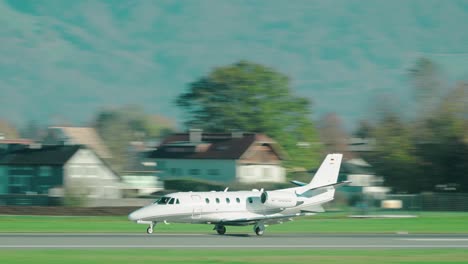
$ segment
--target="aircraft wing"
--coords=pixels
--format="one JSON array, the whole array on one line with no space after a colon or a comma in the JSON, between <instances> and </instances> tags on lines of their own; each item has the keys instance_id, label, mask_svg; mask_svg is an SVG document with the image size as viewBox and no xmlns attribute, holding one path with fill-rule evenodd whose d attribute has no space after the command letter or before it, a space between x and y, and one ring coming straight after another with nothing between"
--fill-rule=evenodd
<instances>
[{"instance_id":1,"label":"aircraft wing","mask_svg":"<svg viewBox=\"0 0 468 264\"><path fill-rule=\"evenodd\" d=\"M222 220L221 222L226 225L230 225L239 226L254 224L261 221L266 224L277 224L285 222L292 221L294 217L315 215L315 212L305 210L300 213L283 215L279 214L275 215L267 215L255 217L247 218L230 219Z\"/></svg>"}]
</instances>

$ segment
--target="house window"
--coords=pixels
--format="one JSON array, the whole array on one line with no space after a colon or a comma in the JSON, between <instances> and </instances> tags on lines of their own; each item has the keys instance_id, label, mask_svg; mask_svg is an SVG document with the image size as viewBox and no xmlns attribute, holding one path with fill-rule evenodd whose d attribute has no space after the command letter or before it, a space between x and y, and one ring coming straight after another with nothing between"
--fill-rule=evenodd
<instances>
[{"instance_id":1,"label":"house window","mask_svg":"<svg viewBox=\"0 0 468 264\"><path fill-rule=\"evenodd\" d=\"M38 189L40 190L38 190L40 194L48 194L48 192L51 186L47 185L40 185Z\"/></svg>"},{"instance_id":2,"label":"house window","mask_svg":"<svg viewBox=\"0 0 468 264\"><path fill-rule=\"evenodd\" d=\"M189 172L190 175L195 176L200 175L200 170L198 169L190 169Z\"/></svg>"},{"instance_id":3,"label":"house window","mask_svg":"<svg viewBox=\"0 0 468 264\"><path fill-rule=\"evenodd\" d=\"M159 161L155 164L157 164L156 167L158 169L162 170L166 168L166 162L164 161Z\"/></svg>"},{"instance_id":4,"label":"house window","mask_svg":"<svg viewBox=\"0 0 468 264\"><path fill-rule=\"evenodd\" d=\"M272 175L272 168L264 168L263 171L263 179L267 179L271 177Z\"/></svg>"},{"instance_id":5,"label":"house window","mask_svg":"<svg viewBox=\"0 0 468 264\"><path fill-rule=\"evenodd\" d=\"M23 193L31 191L31 176L22 176L24 175L16 176L12 176L10 175L8 182L10 193Z\"/></svg>"},{"instance_id":6,"label":"house window","mask_svg":"<svg viewBox=\"0 0 468 264\"><path fill-rule=\"evenodd\" d=\"M9 173L10 175L23 176L32 176L34 173L33 167L25 166L23 167L12 167L9 169Z\"/></svg>"},{"instance_id":7,"label":"house window","mask_svg":"<svg viewBox=\"0 0 468 264\"><path fill-rule=\"evenodd\" d=\"M47 177L51 176L52 173L50 172L52 171L50 166L40 166L39 169L39 176L43 177Z\"/></svg>"},{"instance_id":8,"label":"house window","mask_svg":"<svg viewBox=\"0 0 468 264\"><path fill-rule=\"evenodd\" d=\"M183 176L182 173L182 169L178 168L171 168L170 171L171 176Z\"/></svg>"},{"instance_id":9,"label":"house window","mask_svg":"<svg viewBox=\"0 0 468 264\"><path fill-rule=\"evenodd\" d=\"M217 169L209 169L208 171L208 175L212 176L216 176L219 175L219 170Z\"/></svg>"},{"instance_id":10,"label":"house window","mask_svg":"<svg viewBox=\"0 0 468 264\"><path fill-rule=\"evenodd\" d=\"M250 177L254 177L255 175L255 168L251 167L245 167L243 168L244 176Z\"/></svg>"}]
</instances>

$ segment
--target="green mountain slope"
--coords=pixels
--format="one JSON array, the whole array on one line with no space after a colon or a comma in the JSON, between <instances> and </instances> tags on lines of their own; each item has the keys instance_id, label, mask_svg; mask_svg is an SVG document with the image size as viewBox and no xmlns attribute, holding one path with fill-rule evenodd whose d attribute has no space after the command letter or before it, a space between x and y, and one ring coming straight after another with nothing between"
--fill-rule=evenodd
<instances>
[{"instance_id":1,"label":"green mountain slope","mask_svg":"<svg viewBox=\"0 0 468 264\"><path fill-rule=\"evenodd\" d=\"M370 117L376 99L383 96L404 110L411 105L405 73L417 57L426 56L441 64L448 79L454 81L468 78L468 31L465 27L468 20L468 1L430 1L426 0L370 1L182 1L32 1L0 0L0 116L19 124L29 119L44 121L66 120L75 123L86 122L98 108L124 104L139 104L149 111L179 118L183 115L173 104L174 98L186 88L187 83L193 81L214 67L245 59L269 65L289 75L298 94L312 99L317 116L332 110L343 116L349 127L354 121Z\"/></svg>"}]
</instances>

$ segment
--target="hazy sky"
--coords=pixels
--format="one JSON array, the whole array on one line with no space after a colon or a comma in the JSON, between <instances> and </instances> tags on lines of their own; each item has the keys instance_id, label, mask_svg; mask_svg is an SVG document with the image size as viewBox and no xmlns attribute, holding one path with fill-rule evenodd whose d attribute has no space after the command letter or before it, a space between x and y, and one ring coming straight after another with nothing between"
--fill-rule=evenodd
<instances>
[{"instance_id":1,"label":"hazy sky","mask_svg":"<svg viewBox=\"0 0 468 264\"><path fill-rule=\"evenodd\" d=\"M176 96L187 89L187 84L209 72L213 67L226 65L244 59L270 66L290 76L295 94L312 99L315 118L325 113L333 111L339 114L350 128L356 120L369 118L378 98L386 97L402 110L411 109L406 72L417 57L427 56L441 65L448 81L468 80L468 1L461 0L419 1L370 0L238 1L207 0L187 1L120 1L116 0L102 1L34 1L0 0L0 118L19 124L31 119L51 123L65 120L79 125L87 123L98 109L128 104L141 105L148 113L161 114L181 122L183 114L173 103Z\"/></svg>"}]
</instances>

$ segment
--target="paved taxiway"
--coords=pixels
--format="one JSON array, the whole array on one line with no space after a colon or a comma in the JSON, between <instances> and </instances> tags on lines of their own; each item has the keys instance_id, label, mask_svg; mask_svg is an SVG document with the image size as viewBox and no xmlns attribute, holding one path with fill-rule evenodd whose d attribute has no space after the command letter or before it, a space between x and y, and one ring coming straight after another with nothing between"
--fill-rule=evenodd
<instances>
[{"instance_id":1,"label":"paved taxiway","mask_svg":"<svg viewBox=\"0 0 468 264\"><path fill-rule=\"evenodd\" d=\"M214 234L171 234L155 233L151 235L143 234L77 234L69 233L57 234L3 233L0 236L0 249L23 248L119 248L164 248L177 249L200 248L213 249L217 248L224 249L244 248L244 249L267 248L296 249L317 248L337 249L354 248L360 248L365 249L378 248L382 249L393 248L468 248L468 235L431 234L423 235L401 234L297 234L266 234L261 237L251 234L228 234L221 236Z\"/></svg>"}]
</instances>

